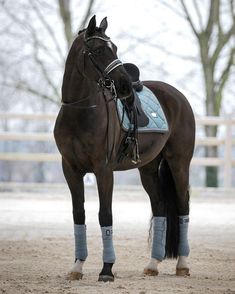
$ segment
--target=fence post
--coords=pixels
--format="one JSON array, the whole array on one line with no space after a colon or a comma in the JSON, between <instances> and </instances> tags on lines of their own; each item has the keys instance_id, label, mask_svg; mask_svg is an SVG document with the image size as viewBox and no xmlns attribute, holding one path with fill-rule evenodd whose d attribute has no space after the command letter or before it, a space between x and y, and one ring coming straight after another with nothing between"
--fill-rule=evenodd
<instances>
[{"instance_id":1,"label":"fence post","mask_svg":"<svg viewBox=\"0 0 235 294\"><path fill-rule=\"evenodd\" d=\"M224 187L227 188L231 188L232 186L232 148L233 142L232 133L232 119L229 115L226 119L226 129L225 146L225 150L224 157L225 155L224 174Z\"/></svg>"}]
</instances>

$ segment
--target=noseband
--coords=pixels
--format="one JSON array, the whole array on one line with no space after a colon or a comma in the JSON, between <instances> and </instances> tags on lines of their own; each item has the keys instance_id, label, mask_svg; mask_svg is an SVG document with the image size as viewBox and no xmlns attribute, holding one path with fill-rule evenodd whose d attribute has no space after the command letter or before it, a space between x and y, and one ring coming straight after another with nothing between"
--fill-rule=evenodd
<instances>
[{"instance_id":1,"label":"noseband","mask_svg":"<svg viewBox=\"0 0 235 294\"><path fill-rule=\"evenodd\" d=\"M98 73L100 77L98 81L98 85L103 88L107 88L111 93L112 94L112 98L115 99L117 98L117 93L114 81L110 76L109 74L118 67L123 65L121 61L119 59L115 59L108 64L104 70L102 70L97 61L95 57L95 53L91 50L87 43L88 41L93 39L97 39L101 40L105 42L110 42L110 38L106 38L99 36L91 36L93 37L89 37L84 40L86 49L83 51L83 55L87 53L94 67ZM122 97L119 99L124 99L129 98L131 94L127 95L129 96Z\"/></svg>"}]
</instances>

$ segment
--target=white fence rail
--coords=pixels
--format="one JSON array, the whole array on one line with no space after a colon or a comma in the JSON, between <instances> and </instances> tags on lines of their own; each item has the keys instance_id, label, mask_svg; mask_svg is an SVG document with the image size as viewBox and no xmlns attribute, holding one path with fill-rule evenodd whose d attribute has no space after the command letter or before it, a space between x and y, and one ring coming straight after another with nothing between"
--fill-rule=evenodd
<instances>
[{"instance_id":1,"label":"white fence rail","mask_svg":"<svg viewBox=\"0 0 235 294\"><path fill-rule=\"evenodd\" d=\"M235 166L235 160L232 154L233 145L235 145L235 140L233 137L233 128L235 124L235 118L227 117L229 118L213 117L202 117L196 119L197 127L201 126L210 125L224 126L225 130L222 138L208 137L202 138L198 136L196 138L196 146L224 146L224 157L216 158L194 157L192 161L192 165L207 166L219 166L224 168L224 187L228 188L232 187L232 171ZM26 161L60 161L61 159L59 153L29 153L13 152L15 153L0 152L0 160L15 161L21 160ZM0 141L54 141L53 134L48 132L27 133L15 132L0 132ZM0 113L0 120L18 120L37 121L44 120L55 122L56 114L27 114L5 113Z\"/></svg>"}]
</instances>

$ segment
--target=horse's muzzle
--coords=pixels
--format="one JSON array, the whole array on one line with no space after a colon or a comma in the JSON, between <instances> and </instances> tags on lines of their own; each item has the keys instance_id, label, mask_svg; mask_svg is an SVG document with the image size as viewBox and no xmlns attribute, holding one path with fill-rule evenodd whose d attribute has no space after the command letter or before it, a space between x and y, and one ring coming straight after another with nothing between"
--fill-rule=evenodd
<instances>
[{"instance_id":1,"label":"horse's muzzle","mask_svg":"<svg viewBox=\"0 0 235 294\"><path fill-rule=\"evenodd\" d=\"M117 95L117 98L122 99L120 100L129 98L132 94L132 84L128 76L124 75L120 77L115 83Z\"/></svg>"}]
</instances>

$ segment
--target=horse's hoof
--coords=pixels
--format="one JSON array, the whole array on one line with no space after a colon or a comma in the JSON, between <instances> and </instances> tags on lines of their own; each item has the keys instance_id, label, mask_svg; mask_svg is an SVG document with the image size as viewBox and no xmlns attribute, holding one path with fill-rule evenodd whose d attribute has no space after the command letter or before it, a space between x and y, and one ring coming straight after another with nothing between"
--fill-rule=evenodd
<instances>
[{"instance_id":1,"label":"horse's hoof","mask_svg":"<svg viewBox=\"0 0 235 294\"><path fill-rule=\"evenodd\" d=\"M145 276L146 275L152 276L156 276L160 273L156 270L145 268L144 271Z\"/></svg>"},{"instance_id":2,"label":"horse's hoof","mask_svg":"<svg viewBox=\"0 0 235 294\"><path fill-rule=\"evenodd\" d=\"M68 279L71 280L81 280L83 278L83 274L79 272L70 272L68 275Z\"/></svg>"},{"instance_id":3,"label":"horse's hoof","mask_svg":"<svg viewBox=\"0 0 235 294\"><path fill-rule=\"evenodd\" d=\"M190 276L189 269L190 268L176 268L176 276Z\"/></svg>"},{"instance_id":4,"label":"horse's hoof","mask_svg":"<svg viewBox=\"0 0 235 294\"><path fill-rule=\"evenodd\" d=\"M114 276L104 275L99 275L98 281L107 282L114 282Z\"/></svg>"}]
</instances>

